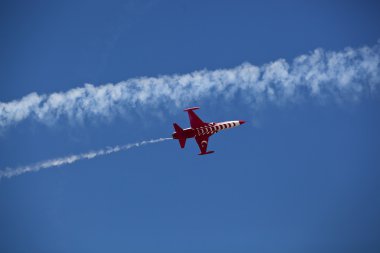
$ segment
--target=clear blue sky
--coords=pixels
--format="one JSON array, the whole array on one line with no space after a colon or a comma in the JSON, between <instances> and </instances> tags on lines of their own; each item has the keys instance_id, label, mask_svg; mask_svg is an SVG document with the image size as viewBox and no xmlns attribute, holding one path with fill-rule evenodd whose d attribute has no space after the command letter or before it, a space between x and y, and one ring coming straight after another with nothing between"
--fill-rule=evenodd
<instances>
[{"instance_id":1,"label":"clear blue sky","mask_svg":"<svg viewBox=\"0 0 380 253\"><path fill-rule=\"evenodd\" d=\"M170 141L56 168L0 180L0 252L287 252L380 252L380 102L378 94L353 103L336 104L332 101L322 105L312 100L295 105L275 106L270 104L256 110L233 101L219 109L220 101L198 101L202 107L198 114L206 121L244 119L250 122L243 126L211 137L210 148L215 154L202 157L197 156L198 149L194 141L189 141L185 150L180 150L178 143ZM288 60L319 47L329 50L340 50L348 46L374 45L380 37L380 4L375 1L102 1L0 1L0 101L7 102L33 92L41 94L63 91L89 83L97 85L125 80L134 77L181 73L202 69L230 68L245 62L259 65L281 58ZM172 122L177 122L182 126L188 125L187 116L180 110L160 118L147 115L118 117L108 121L94 119L83 124L63 122L50 126L32 121L26 121L5 131L0 137L0 168L28 164L69 154L74 154L114 145L167 136L172 133Z\"/></svg>"}]
</instances>

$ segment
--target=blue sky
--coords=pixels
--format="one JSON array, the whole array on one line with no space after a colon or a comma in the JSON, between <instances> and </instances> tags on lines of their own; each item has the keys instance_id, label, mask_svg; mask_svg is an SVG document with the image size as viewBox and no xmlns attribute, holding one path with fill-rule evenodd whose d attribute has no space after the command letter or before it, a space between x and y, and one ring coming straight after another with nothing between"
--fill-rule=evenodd
<instances>
[{"instance_id":1,"label":"blue sky","mask_svg":"<svg viewBox=\"0 0 380 253\"><path fill-rule=\"evenodd\" d=\"M355 251L378 252L380 231L380 154L380 104L378 92L361 94L358 100L340 102L311 96L297 103L265 103L257 107L238 98L194 98L189 106L201 106L198 115L206 121L247 120L247 125L212 136L209 146L216 154L200 157L195 142L190 140L183 151L175 141L164 142L72 164L0 180L0 252L289 252L346 252ZM333 51L375 45L380 37L380 5L374 1L193 1L69 1L60 3L52 1L2 1L0 7L0 101L4 103L19 99L30 93L47 94L66 91L90 83L97 86L143 76L152 77L163 75L184 74L198 70L229 69L246 62L259 66L281 58L290 62L297 56L310 53L316 48ZM177 122L184 127L188 125L187 115L178 107L170 108L138 105L110 118L90 117L81 122L61 118L56 122L43 122L29 118L2 130L0 138L0 169L21 166L53 158L95 150L110 146L169 136L173 132L172 123Z\"/></svg>"}]
</instances>

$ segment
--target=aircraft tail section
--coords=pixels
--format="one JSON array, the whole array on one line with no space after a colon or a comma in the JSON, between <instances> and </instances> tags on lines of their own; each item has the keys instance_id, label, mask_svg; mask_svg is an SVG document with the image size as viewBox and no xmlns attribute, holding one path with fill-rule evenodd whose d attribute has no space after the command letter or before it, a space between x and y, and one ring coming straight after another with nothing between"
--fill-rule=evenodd
<instances>
[{"instance_id":1,"label":"aircraft tail section","mask_svg":"<svg viewBox=\"0 0 380 253\"><path fill-rule=\"evenodd\" d=\"M180 143L181 148L184 148L186 143L186 137L184 131L178 124L174 123L173 126L175 130L175 139L178 139L179 141L179 145Z\"/></svg>"},{"instance_id":2,"label":"aircraft tail section","mask_svg":"<svg viewBox=\"0 0 380 253\"><path fill-rule=\"evenodd\" d=\"M186 143L186 138L181 138L183 139L179 139L179 141L181 148L184 148Z\"/></svg>"},{"instance_id":3,"label":"aircraft tail section","mask_svg":"<svg viewBox=\"0 0 380 253\"><path fill-rule=\"evenodd\" d=\"M175 132L176 132L180 135L184 135L184 131L183 130L177 123L173 123L173 125Z\"/></svg>"}]
</instances>

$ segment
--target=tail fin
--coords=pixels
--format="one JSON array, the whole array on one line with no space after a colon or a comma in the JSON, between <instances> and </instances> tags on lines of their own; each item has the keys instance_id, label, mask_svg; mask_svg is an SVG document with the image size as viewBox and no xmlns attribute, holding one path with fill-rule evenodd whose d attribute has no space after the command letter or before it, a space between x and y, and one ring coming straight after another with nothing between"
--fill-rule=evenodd
<instances>
[{"instance_id":1,"label":"tail fin","mask_svg":"<svg viewBox=\"0 0 380 253\"><path fill-rule=\"evenodd\" d=\"M184 131L183 130L178 124L174 123L173 122L173 126L175 130L178 134L179 135L184 135Z\"/></svg>"},{"instance_id":2,"label":"tail fin","mask_svg":"<svg viewBox=\"0 0 380 253\"><path fill-rule=\"evenodd\" d=\"M177 135L181 148L184 148L186 143L186 139L185 134L183 130L178 124L174 123L173 122L173 126Z\"/></svg>"}]
</instances>

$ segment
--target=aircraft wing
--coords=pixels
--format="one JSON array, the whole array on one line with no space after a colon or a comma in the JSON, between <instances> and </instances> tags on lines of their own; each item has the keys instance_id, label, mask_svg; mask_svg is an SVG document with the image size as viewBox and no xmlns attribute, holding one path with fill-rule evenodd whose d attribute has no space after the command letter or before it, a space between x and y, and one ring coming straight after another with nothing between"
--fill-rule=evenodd
<instances>
[{"instance_id":1,"label":"aircraft wing","mask_svg":"<svg viewBox=\"0 0 380 253\"><path fill-rule=\"evenodd\" d=\"M198 128L206 125L208 124L204 122L194 113L194 109L195 110L199 109L199 107L194 107L190 108L183 110L188 112L188 114L191 128Z\"/></svg>"},{"instance_id":2,"label":"aircraft wing","mask_svg":"<svg viewBox=\"0 0 380 253\"><path fill-rule=\"evenodd\" d=\"M199 152L199 155L203 155L207 154L214 153L214 151L207 151L208 141L209 136L196 136L195 139L198 145L201 152L200 154Z\"/></svg>"}]
</instances>

